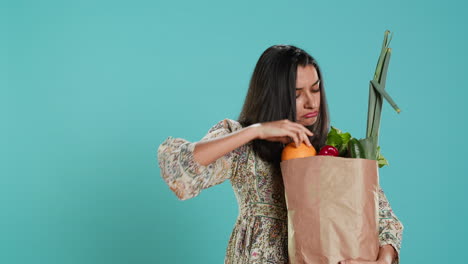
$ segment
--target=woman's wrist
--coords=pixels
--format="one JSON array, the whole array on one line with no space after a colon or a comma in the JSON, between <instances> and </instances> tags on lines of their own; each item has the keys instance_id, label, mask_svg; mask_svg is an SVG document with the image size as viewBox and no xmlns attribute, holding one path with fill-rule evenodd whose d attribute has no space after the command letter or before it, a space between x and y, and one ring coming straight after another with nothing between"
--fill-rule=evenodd
<instances>
[{"instance_id":1,"label":"woman's wrist","mask_svg":"<svg viewBox=\"0 0 468 264\"><path fill-rule=\"evenodd\" d=\"M247 127L246 129L250 130L252 132L250 132L252 136L252 140L259 139L261 138L260 129L260 123L255 123L257 124L253 124Z\"/></svg>"}]
</instances>

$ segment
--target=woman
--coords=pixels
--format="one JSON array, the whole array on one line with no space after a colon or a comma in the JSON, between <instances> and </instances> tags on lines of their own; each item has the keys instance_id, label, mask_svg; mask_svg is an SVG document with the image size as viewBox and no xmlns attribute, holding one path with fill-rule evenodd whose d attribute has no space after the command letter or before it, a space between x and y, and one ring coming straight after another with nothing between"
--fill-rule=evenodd
<instances>
[{"instance_id":1,"label":"woman","mask_svg":"<svg viewBox=\"0 0 468 264\"><path fill-rule=\"evenodd\" d=\"M168 137L158 148L158 160L163 179L181 201L197 196L202 190L221 183L229 179L237 199L239 207L239 214L228 243L224 264L243 263L288 263L288 245L287 210L284 195L284 188L279 164L282 150L286 144L292 141L297 145L303 142L314 146L317 150L324 146L329 129L329 116L322 75L316 60L303 50L292 45L276 45L266 49L259 59L253 73L244 105L238 120L224 119L215 124L199 142L190 142L181 138ZM403 226L393 212L381 188L379 198L380 219L379 226L379 237L381 246L377 262L366 262L351 260L342 260L347 264L370 263L399 263L399 254L401 243Z\"/></svg>"}]
</instances>

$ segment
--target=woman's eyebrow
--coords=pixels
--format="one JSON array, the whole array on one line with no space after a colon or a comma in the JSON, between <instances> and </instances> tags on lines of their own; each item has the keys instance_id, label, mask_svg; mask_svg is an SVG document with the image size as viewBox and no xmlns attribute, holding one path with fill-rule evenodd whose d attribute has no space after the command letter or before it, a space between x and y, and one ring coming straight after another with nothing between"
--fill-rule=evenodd
<instances>
[{"instance_id":1,"label":"woman's eyebrow","mask_svg":"<svg viewBox=\"0 0 468 264\"><path fill-rule=\"evenodd\" d=\"M318 79L315 83L310 86L312 87L318 83L319 83L320 79ZM301 90L304 88L296 88L296 90Z\"/></svg>"}]
</instances>

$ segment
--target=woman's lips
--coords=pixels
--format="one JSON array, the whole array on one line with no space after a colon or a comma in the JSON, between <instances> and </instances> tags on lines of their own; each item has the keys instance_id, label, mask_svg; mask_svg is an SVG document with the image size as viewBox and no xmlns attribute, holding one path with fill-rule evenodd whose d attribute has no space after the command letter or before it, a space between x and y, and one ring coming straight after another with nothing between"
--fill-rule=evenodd
<instances>
[{"instance_id":1,"label":"woman's lips","mask_svg":"<svg viewBox=\"0 0 468 264\"><path fill-rule=\"evenodd\" d=\"M318 111L316 112L312 112L305 115L304 117L309 118L314 117L318 115Z\"/></svg>"}]
</instances>

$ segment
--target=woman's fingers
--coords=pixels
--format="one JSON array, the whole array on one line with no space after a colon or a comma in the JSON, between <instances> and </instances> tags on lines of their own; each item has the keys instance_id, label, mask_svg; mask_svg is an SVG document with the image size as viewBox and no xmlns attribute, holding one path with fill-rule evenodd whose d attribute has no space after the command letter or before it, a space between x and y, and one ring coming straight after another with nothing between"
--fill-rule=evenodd
<instances>
[{"instance_id":1,"label":"woman's fingers","mask_svg":"<svg viewBox=\"0 0 468 264\"><path fill-rule=\"evenodd\" d=\"M313 133L307 128L301 124L297 123L293 123L295 126L299 128L307 134L307 135L312 136L313 136Z\"/></svg>"},{"instance_id":2,"label":"woman's fingers","mask_svg":"<svg viewBox=\"0 0 468 264\"><path fill-rule=\"evenodd\" d=\"M301 124L286 119L280 121L266 122L260 134L260 138L272 141L280 141L283 143L287 144L291 143L286 141L289 138L295 142L296 146L299 146L303 141L307 146L312 146L309 137L313 136L313 133L307 128Z\"/></svg>"},{"instance_id":3,"label":"woman's fingers","mask_svg":"<svg viewBox=\"0 0 468 264\"><path fill-rule=\"evenodd\" d=\"M300 142L298 135L293 131L287 131L288 136L292 138L296 145L296 147L299 146Z\"/></svg>"},{"instance_id":4,"label":"woman's fingers","mask_svg":"<svg viewBox=\"0 0 468 264\"><path fill-rule=\"evenodd\" d=\"M301 130L297 131L297 132L300 138L302 144L302 142L303 142L308 145L309 143L307 137L307 135Z\"/></svg>"},{"instance_id":5,"label":"woman's fingers","mask_svg":"<svg viewBox=\"0 0 468 264\"><path fill-rule=\"evenodd\" d=\"M309 146L312 146L312 142L311 144L309 137L312 136L313 136L313 134L310 130L305 127L301 125L300 125L305 132L304 136Z\"/></svg>"},{"instance_id":6,"label":"woman's fingers","mask_svg":"<svg viewBox=\"0 0 468 264\"><path fill-rule=\"evenodd\" d=\"M313 146L312 145L308 137L308 136L303 129L299 128L301 127L294 126L292 129L298 136L300 140L300 143L303 142L307 145L309 146ZM303 125L298 125L301 126ZM305 127L304 128L307 130Z\"/></svg>"},{"instance_id":7,"label":"woman's fingers","mask_svg":"<svg viewBox=\"0 0 468 264\"><path fill-rule=\"evenodd\" d=\"M308 146L312 147L312 142L311 144L310 140L307 135L304 135L306 141L305 141Z\"/></svg>"},{"instance_id":8,"label":"woman's fingers","mask_svg":"<svg viewBox=\"0 0 468 264\"><path fill-rule=\"evenodd\" d=\"M301 131L301 134L303 138L303 142L304 141L306 145L311 146L312 146L312 145L309 139L307 134Z\"/></svg>"},{"instance_id":9,"label":"woman's fingers","mask_svg":"<svg viewBox=\"0 0 468 264\"><path fill-rule=\"evenodd\" d=\"M312 145L308 137L311 136L313 136L313 133L307 128L301 124L295 122L291 122L292 125L301 136L301 143L302 141L306 144L310 146L312 146Z\"/></svg>"}]
</instances>

